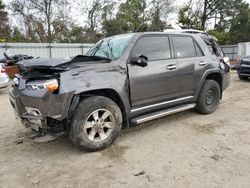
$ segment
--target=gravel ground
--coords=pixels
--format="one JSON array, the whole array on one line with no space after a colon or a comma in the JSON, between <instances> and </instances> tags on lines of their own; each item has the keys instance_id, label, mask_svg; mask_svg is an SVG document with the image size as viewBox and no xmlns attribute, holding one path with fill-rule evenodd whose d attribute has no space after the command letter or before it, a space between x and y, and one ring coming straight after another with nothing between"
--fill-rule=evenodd
<instances>
[{"instance_id":1,"label":"gravel ground","mask_svg":"<svg viewBox=\"0 0 250 188\"><path fill-rule=\"evenodd\" d=\"M89 153L80 151L73 146L67 137L63 137L53 142L47 143L33 143L25 140L20 142L26 130L16 119L9 103L7 91L0 92L0 187L125 187L242 187L250 187L250 117L249 113L250 105L250 81L241 81L237 78L236 73L232 73L231 85L225 93L219 109L211 115L200 115L192 111L185 112L140 125L123 131L115 143L109 148L101 152Z\"/></svg>"}]
</instances>

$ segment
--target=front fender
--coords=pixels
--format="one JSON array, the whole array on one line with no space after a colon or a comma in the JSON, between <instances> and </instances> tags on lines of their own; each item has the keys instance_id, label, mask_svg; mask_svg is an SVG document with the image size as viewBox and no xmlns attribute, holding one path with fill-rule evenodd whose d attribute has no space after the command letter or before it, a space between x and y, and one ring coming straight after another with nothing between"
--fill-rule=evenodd
<instances>
[{"instance_id":1,"label":"front fender","mask_svg":"<svg viewBox=\"0 0 250 188\"><path fill-rule=\"evenodd\" d=\"M74 91L74 96L77 96L83 93L92 93L96 91L105 90L111 90L117 93L122 101L127 113L128 113L131 107L130 106L129 94L128 85L128 80L126 72L121 70L122 69L109 69L109 71L100 71L96 70L95 72L89 72L85 74L84 73L73 75L69 73L67 73L61 76L61 82L60 89L63 90ZM72 97L72 101L74 100Z\"/></svg>"}]
</instances>

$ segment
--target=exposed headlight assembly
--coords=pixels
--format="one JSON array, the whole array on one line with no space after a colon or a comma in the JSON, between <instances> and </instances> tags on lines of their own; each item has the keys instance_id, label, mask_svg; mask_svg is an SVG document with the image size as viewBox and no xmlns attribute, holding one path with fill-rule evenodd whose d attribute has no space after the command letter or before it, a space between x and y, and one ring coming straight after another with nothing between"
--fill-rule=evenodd
<instances>
[{"instance_id":1,"label":"exposed headlight assembly","mask_svg":"<svg viewBox=\"0 0 250 188\"><path fill-rule=\"evenodd\" d=\"M51 79L49 80L44 80L34 81L30 81L26 83L26 88L32 90L44 90L44 89L48 90L52 92L54 92L59 89L59 84L57 79Z\"/></svg>"}]
</instances>

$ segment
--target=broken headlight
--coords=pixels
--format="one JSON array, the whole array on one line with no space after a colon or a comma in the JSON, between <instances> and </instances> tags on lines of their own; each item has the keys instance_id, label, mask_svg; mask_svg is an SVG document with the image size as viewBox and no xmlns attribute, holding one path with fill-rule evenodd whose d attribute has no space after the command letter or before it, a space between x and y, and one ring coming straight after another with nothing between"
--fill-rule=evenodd
<instances>
[{"instance_id":1,"label":"broken headlight","mask_svg":"<svg viewBox=\"0 0 250 188\"><path fill-rule=\"evenodd\" d=\"M27 89L34 90L41 90L45 89L51 91L51 92L55 92L59 88L59 84L57 79L49 79L51 80L47 80L31 81L27 82L26 87Z\"/></svg>"}]
</instances>

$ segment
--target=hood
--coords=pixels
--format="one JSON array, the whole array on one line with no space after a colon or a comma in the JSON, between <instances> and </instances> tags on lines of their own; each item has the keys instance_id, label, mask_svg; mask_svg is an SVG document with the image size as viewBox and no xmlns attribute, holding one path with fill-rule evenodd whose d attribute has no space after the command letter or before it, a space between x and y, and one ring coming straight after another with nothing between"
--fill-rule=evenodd
<instances>
[{"instance_id":1,"label":"hood","mask_svg":"<svg viewBox=\"0 0 250 188\"><path fill-rule=\"evenodd\" d=\"M75 63L77 62L81 63L92 62L101 63L110 62L111 60L107 58L98 56L87 56L79 55L74 57L68 58L54 58L50 59L48 58L34 59L24 60L20 62L16 63L21 67L26 68L31 67L29 68L42 67L56 67L64 65L65 66L69 64Z\"/></svg>"}]
</instances>

